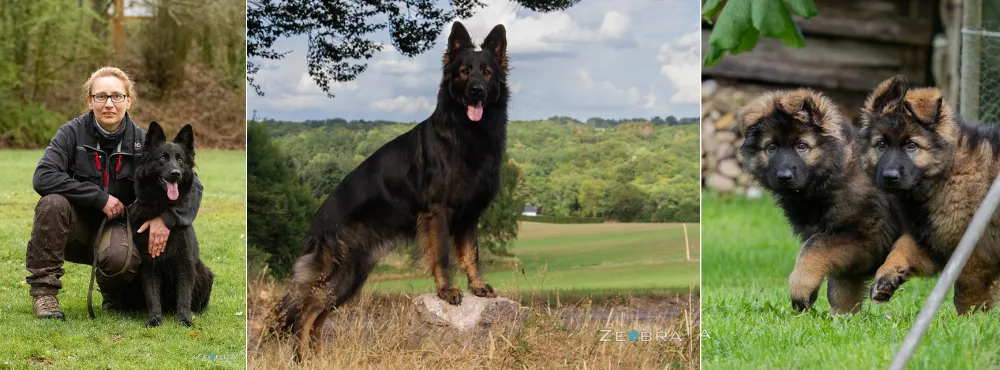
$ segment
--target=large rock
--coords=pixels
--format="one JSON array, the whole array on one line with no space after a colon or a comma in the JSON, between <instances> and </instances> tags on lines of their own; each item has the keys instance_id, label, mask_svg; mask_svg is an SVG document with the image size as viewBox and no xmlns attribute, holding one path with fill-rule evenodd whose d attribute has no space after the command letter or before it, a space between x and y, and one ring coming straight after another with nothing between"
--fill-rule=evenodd
<instances>
[{"instance_id":1,"label":"large rock","mask_svg":"<svg viewBox=\"0 0 1000 370\"><path fill-rule=\"evenodd\" d=\"M517 320L520 304L505 298L485 298L479 297L463 291L461 305L452 305L442 300L434 293L423 294L413 299L414 304L422 322L433 326L453 328L461 332L468 332L478 327L486 329L500 322Z\"/></svg>"}]
</instances>

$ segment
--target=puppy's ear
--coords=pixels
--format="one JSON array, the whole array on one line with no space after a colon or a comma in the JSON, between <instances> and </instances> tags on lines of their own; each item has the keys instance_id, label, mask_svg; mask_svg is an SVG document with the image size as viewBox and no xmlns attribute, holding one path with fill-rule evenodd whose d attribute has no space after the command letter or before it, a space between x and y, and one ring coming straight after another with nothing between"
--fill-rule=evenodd
<instances>
[{"instance_id":1,"label":"puppy's ear","mask_svg":"<svg viewBox=\"0 0 1000 370\"><path fill-rule=\"evenodd\" d=\"M897 75L880 83L872 92L866 100L863 111L868 114L881 114L888 113L899 108L909 88L908 80L903 75Z\"/></svg>"},{"instance_id":2,"label":"puppy's ear","mask_svg":"<svg viewBox=\"0 0 1000 370\"><path fill-rule=\"evenodd\" d=\"M490 32L481 45L482 50L491 52L498 64L504 71L508 70L508 59L506 51L506 46L507 44L505 27L501 24L497 24Z\"/></svg>"},{"instance_id":3,"label":"puppy's ear","mask_svg":"<svg viewBox=\"0 0 1000 370\"><path fill-rule=\"evenodd\" d=\"M914 104L908 101L904 102L904 107L909 114L922 126L928 129L933 129L941 120L941 109L943 102L943 97L939 97L930 104L918 104L915 108Z\"/></svg>"},{"instance_id":4,"label":"puppy's ear","mask_svg":"<svg viewBox=\"0 0 1000 370\"><path fill-rule=\"evenodd\" d=\"M192 126L190 124L186 124L175 137L173 141L174 143L182 145L188 153L194 153L194 135Z\"/></svg>"},{"instance_id":5,"label":"puppy's ear","mask_svg":"<svg viewBox=\"0 0 1000 370\"><path fill-rule=\"evenodd\" d=\"M447 48L443 58L443 64L446 65L456 58L459 53L464 49L469 48L474 48L474 45L468 32L461 22L456 21L453 25L450 35L449 35Z\"/></svg>"},{"instance_id":6,"label":"puppy's ear","mask_svg":"<svg viewBox=\"0 0 1000 370\"><path fill-rule=\"evenodd\" d=\"M821 126L821 116L819 108L811 96L806 96L794 114L797 119L805 123L813 125Z\"/></svg>"},{"instance_id":7,"label":"puppy's ear","mask_svg":"<svg viewBox=\"0 0 1000 370\"><path fill-rule=\"evenodd\" d=\"M162 128L156 121L152 121L149 126L146 136L145 141L145 147L149 150L161 144L167 140L166 136Z\"/></svg>"}]
</instances>

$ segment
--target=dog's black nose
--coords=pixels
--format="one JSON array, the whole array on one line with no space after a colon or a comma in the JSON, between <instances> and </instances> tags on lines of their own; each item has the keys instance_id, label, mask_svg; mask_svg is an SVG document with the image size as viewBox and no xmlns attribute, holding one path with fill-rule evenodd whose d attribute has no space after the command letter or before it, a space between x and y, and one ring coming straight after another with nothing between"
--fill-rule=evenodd
<instances>
[{"instance_id":1,"label":"dog's black nose","mask_svg":"<svg viewBox=\"0 0 1000 370\"><path fill-rule=\"evenodd\" d=\"M182 174L180 170L174 169L176 170L172 170L169 172L168 181L172 182L176 182L180 179Z\"/></svg>"},{"instance_id":2,"label":"dog's black nose","mask_svg":"<svg viewBox=\"0 0 1000 370\"><path fill-rule=\"evenodd\" d=\"M900 177L900 171L896 169L889 169L882 172L882 178L885 183L890 184L894 184L899 181Z\"/></svg>"},{"instance_id":3,"label":"dog's black nose","mask_svg":"<svg viewBox=\"0 0 1000 370\"><path fill-rule=\"evenodd\" d=\"M481 84L474 84L469 87L469 92L472 98L482 98L485 92L485 87Z\"/></svg>"},{"instance_id":4,"label":"dog's black nose","mask_svg":"<svg viewBox=\"0 0 1000 370\"><path fill-rule=\"evenodd\" d=\"M785 168L787 169L779 169L776 175L777 179L781 182L784 183L790 183L793 177L793 172L791 169Z\"/></svg>"}]
</instances>

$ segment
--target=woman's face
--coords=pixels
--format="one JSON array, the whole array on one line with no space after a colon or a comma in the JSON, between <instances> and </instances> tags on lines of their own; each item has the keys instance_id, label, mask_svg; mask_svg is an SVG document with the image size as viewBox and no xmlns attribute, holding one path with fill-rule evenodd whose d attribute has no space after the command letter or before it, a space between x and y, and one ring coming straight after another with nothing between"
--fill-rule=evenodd
<instances>
[{"instance_id":1,"label":"woman's face","mask_svg":"<svg viewBox=\"0 0 1000 370\"><path fill-rule=\"evenodd\" d=\"M113 97L116 95L126 95L126 90L124 82L118 78L113 76L107 76L96 79L92 85L89 100L89 104L99 122L103 126L112 127L122 121L125 114L131 103L131 97L126 96L123 102L115 102ZM105 101L101 102L95 101L95 95L98 100L107 97Z\"/></svg>"}]
</instances>

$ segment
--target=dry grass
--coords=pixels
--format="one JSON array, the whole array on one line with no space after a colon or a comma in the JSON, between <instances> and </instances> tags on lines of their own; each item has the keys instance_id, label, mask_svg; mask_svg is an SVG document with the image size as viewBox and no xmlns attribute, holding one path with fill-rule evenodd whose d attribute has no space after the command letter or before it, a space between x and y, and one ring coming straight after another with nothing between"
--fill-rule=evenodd
<instances>
[{"instance_id":1,"label":"dry grass","mask_svg":"<svg viewBox=\"0 0 1000 370\"><path fill-rule=\"evenodd\" d=\"M686 295L645 293L641 296L611 291L598 294L590 293L556 299L557 303L547 304L516 291L501 291L500 295L522 303L519 315L512 323L496 326L483 333L457 334L429 330L415 318L410 296L399 293L379 293L364 289L360 295L343 307L330 314L324 329L323 341L301 368L419 369L426 368L524 368L528 369L573 368L699 368L700 324L698 294L693 291ZM268 313L283 293L284 287L266 278L256 277L248 283L248 365L255 369L294 368L292 340L279 338L267 333L266 324L274 319ZM649 333L650 341L629 341L626 333L632 330ZM605 330L609 330L608 342L601 341Z\"/></svg>"}]
</instances>

